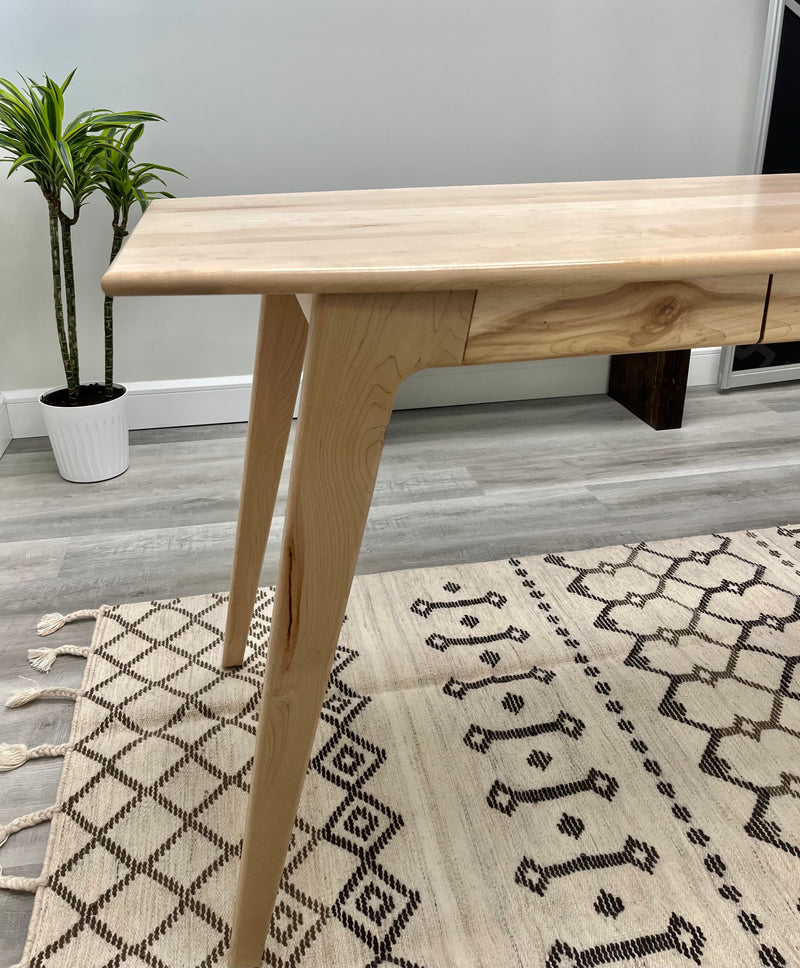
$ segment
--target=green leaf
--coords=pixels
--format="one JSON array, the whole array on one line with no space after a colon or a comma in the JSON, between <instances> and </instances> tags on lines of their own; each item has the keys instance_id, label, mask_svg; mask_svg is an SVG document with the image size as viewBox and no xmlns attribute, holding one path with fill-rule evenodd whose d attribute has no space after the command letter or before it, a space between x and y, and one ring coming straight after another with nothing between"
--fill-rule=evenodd
<instances>
[{"instance_id":1,"label":"green leaf","mask_svg":"<svg viewBox=\"0 0 800 968\"><path fill-rule=\"evenodd\" d=\"M148 174L141 177L137 177L136 181L136 185L141 188L155 181L166 186L166 182L161 178L153 174Z\"/></svg>"},{"instance_id":2,"label":"green leaf","mask_svg":"<svg viewBox=\"0 0 800 968\"><path fill-rule=\"evenodd\" d=\"M188 176L176 169L166 166L154 164L147 165L147 170L155 170L167 172L177 175L181 177L188 178Z\"/></svg>"},{"instance_id":3,"label":"green leaf","mask_svg":"<svg viewBox=\"0 0 800 968\"><path fill-rule=\"evenodd\" d=\"M59 140L55 142L56 151L66 174L69 180L75 182L75 170L72 155L68 146L64 141Z\"/></svg>"},{"instance_id":4,"label":"green leaf","mask_svg":"<svg viewBox=\"0 0 800 968\"><path fill-rule=\"evenodd\" d=\"M100 127L111 127L128 126L142 122L155 121L161 121L165 120L163 117L149 112L143 112L127 111L129 112L109 113L97 118L95 123Z\"/></svg>"},{"instance_id":5,"label":"green leaf","mask_svg":"<svg viewBox=\"0 0 800 968\"><path fill-rule=\"evenodd\" d=\"M74 68L69 74L65 80L61 85L61 89L62 93L65 92L76 72L77 68Z\"/></svg>"},{"instance_id":6,"label":"green leaf","mask_svg":"<svg viewBox=\"0 0 800 968\"><path fill-rule=\"evenodd\" d=\"M42 106L49 130L54 138L61 138L64 102L60 87L47 76L45 86L36 85L36 89L40 93Z\"/></svg>"},{"instance_id":7,"label":"green leaf","mask_svg":"<svg viewBox=\"0 0 800 968\"><path fill-rule=\"evenodd\" d=\"M11 94L15 96L17 100L24 103L27 100L20 90L10 81L4 78L0 78L0 87L6 88Z\"/></svg>"},{"instance_id":8,"label":"green leaf","mask_svg":"<svg viewBox=\"0 0 800 968\"><path fill-rule=\"evenodd\" d=\"M0 133L0 146L10 151L17 152L19 149L19 141L16 137L12 137L4 133Z\"/></svg>"},{"instance_id":9,"label":"green leaf","mask_svg":"<svg viewBox=\"0 0 800 968\"><path fill-rule=\"evenodd\" d=\"M139 123L132 128L123 139L121 147L126 152L130 153L133 147L140 139L144 130L144 123Z\"/></svg>"},{"instance_id":10,"label":"green leaf","mask_svg":"<svg viewBox=\"0 0 800 968\"><path fill-rule=\"evenodd\" d=\"M35 164L39 162L39 159L35 156L31 154L23 154L18 157L11 166L8 172L8 178L12 174L19 168L24 166L29 167L31 163Z\"/></svg>"},{"instance_id":11,"label":"green leaf","mask_svg":"<svg viewBox=\"0 0 800 968\"><path fill-rule=\"evenodd\" d=\"M74 118L65 130L63 137L83 135L92 128L92 121L98 114L97 108L91 110L82 112ZM108 112L99 112L103 114Z\"/></svg>"}]
</instances>

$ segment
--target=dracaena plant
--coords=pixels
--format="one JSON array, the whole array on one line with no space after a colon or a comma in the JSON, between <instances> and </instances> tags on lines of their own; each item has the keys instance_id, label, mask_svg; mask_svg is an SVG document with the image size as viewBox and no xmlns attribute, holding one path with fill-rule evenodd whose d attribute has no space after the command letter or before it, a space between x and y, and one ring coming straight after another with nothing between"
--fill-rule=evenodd
<instances>
[{"instance_id":1,"label":"dracaena plant","mask_svg":"<svg viewBox=\"0 0 800 968\"><path fill-rule=\"evenodd\" d=\"M110 261L114 260L128 232L127 226L131 209L138 204L143 212L152 200L160 197L173 198L172 194L156 185L166 185L159 172L170 173L186 177L176 169L151 163L134 163L131 152L144 131L144 124L140 123L131 128L122 129L100 152L97 159L96 176L97 187L106 198L112 208L112 228L113 232ZM104 385L106 398L110 399L113 394L113 297L105 295L104 304L105 379Z\"/></svg>"},{"instance_id":2,"label":"dracaena plant","mask_svg":"<svg viewBox=\"0 0 800 968\"><path fill-rule=\"evenodd\" d=\"M80 380L72 241L72 231L88 198L106 184L104 172L108 153L126 150L119 144L126 134L149 121L164 120L154 113L138 111L112 112L105 109L92 109L81 113L66 124L64 116L64 94L74 75L74 69L60 85L46 75L42 84L25 77L19 86L0 77L0 148L7 153L0 160L10 163L9 176L20 169L30 175L26 180L38 186L46 202L48 212L55 319L70 404L79 403Z\"/></svg>"}]
</instances>

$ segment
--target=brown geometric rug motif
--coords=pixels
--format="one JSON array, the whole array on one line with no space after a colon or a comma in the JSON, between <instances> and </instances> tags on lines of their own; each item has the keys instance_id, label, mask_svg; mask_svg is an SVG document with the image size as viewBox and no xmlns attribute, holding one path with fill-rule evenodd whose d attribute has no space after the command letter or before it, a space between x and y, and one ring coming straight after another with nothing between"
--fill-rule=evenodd
<instances>
[{"instance_id":1,"label":"brown geometric rug motif","mask_svg":"<svg viewBox=\"0 0 800 968\"><path fill-rule=\"evenodd\" d=\"M264 958L268 966L451 968L458 966L701 966L780 968L800 962L800 529L785 528L362 577L354 584ZM46 859L51 883L38 894L26 955L32 968L163 967L225 965L272 596L262 591L246 665L237 673L218 670L227 599L221 595L110 607L99 617Z\"/></svg>"}]
</instances>

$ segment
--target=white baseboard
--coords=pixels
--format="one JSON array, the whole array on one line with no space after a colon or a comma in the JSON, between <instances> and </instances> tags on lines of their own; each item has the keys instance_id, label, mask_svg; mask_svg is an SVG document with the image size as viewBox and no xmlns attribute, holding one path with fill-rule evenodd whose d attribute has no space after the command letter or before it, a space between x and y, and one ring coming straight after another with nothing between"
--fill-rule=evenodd
<instances>
[{"instance_id":1,"label":"white baseboard","mask_svg":"<svg viewBox=\"0 0 800 968\"><path fill-rule=\"evenodd\" d=\"M0 393L0 455L1 457L13 438L12 430L7 405L4 396Z\"/></svg>"},{"instance_id":2,"label":"white baseboard","mask_svg":"<svg viewBox=\"0 0 800 968\"><path fill-rule=\"evenodd\" d=\"M231 377L187 379L170 381L141 381L127 384L129 425L131 429L138 429L247 421L252 380L249 375ZM42 436L46 433L38 398L44 390L4 391L13 438Z\"/></svg>"},{"instance_id":3,"label":"white baseboard","mask_svg":"<svg viewBox=\"0 0 800 968\"><path fill-rule=\"evenodd\" d=\"M425 370L415 374L401 385L395 404L395 409L405 409L495 402L575 395L604 393L607 389L609 357L583 357L579 358L455 367Z\"/></svg>"},{"instance_id":4,"label":"white baseboard","mask_svg":"<svg viewBox=\"0 0 800 968\"><path fill-rule=\"evenodd\" d=\"M693 350L691 356L687 384L689 386L709 386L717 384L721 351L721 347L706 347Z\"/></svg>"},{"instance_id":5,"label":"white baseboard","mask_svg":"<svg viewBox=\"0 0 800 968\"><path fill-rule=\"evenodd\" d=\"M401 387L396 404L396 409L407 409L603 393L607 390L608 357L577 358L427 370L414 375ZM226 377L128 383L130 429L240 422L248 420L251 376ZM45 429L38 401L41 390L3 391L11 435L15 438L45 435ZM720 351L717 347L693 351L688 380L690 386L716 384ZM0 454L3 449L3 408L0 404Z\"/></svg>"}]
</instances>

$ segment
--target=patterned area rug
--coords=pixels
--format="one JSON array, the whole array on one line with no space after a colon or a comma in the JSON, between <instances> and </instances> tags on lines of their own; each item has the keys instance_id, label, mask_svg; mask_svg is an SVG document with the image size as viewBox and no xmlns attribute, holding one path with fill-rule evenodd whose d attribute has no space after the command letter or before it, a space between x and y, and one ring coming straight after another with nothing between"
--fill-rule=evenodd
<instances>
[{"instance_id":1,"label":"patterned area rug","mask_svg":"<svg viewBox=\"0 0 800 968\"><path fill-rule=\"evenodd\" d=\"M263 964L273 966L456 968L460 966L703 966L780 968L800 961L800 529L785 528L358 578L354 585ZM38 892L26 954L32 968L163 967L225 965L272 593L261 594L246 666L237 674L218 671L227 599L219 595L105 608L98 621L48 850L49 884Z\"/></svg>"}]
</instances>

